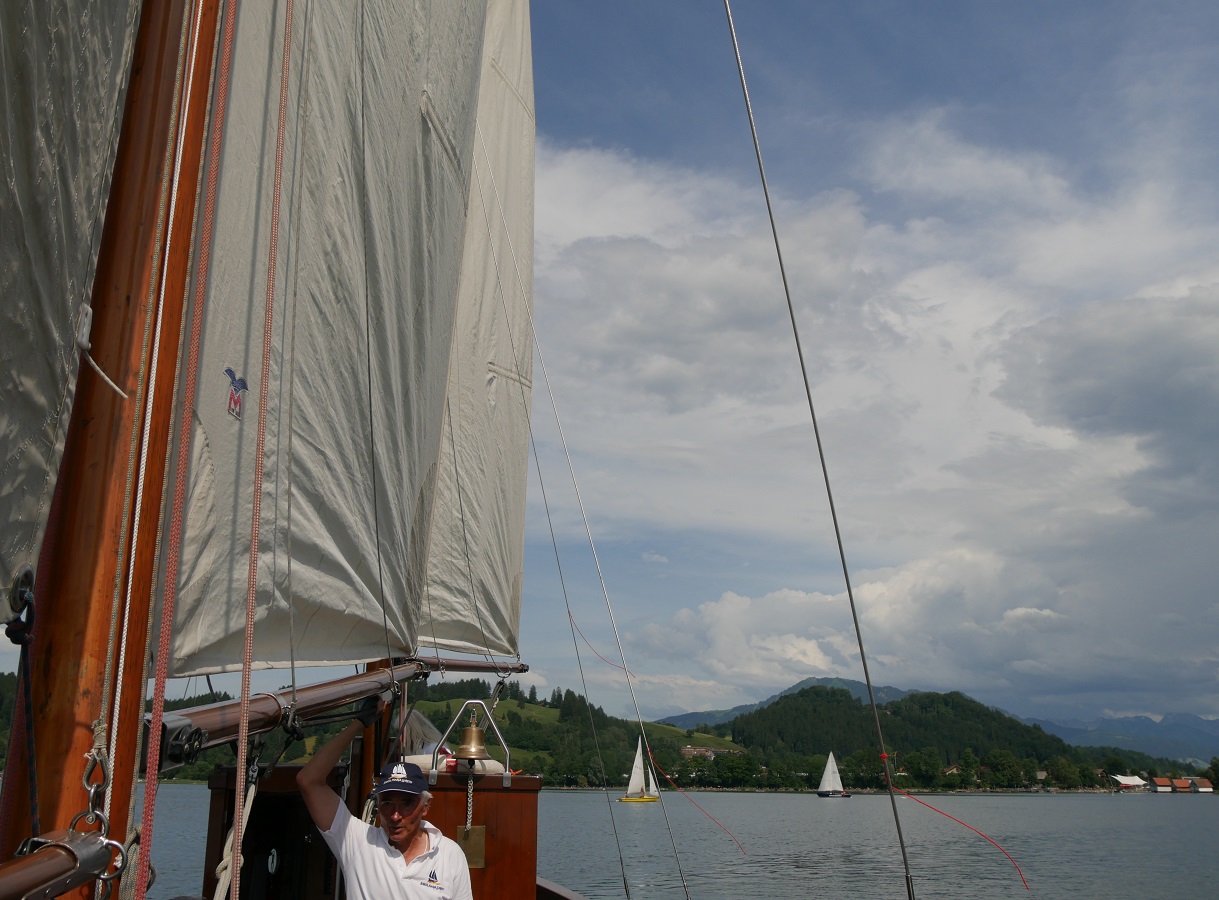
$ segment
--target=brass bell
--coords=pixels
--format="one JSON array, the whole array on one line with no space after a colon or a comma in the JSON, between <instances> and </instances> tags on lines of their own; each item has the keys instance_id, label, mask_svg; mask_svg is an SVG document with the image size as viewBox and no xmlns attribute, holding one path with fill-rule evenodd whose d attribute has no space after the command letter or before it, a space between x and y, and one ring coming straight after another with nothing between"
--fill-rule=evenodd
<instances>
[{"instance_id":1,"label":"brass bell","mask_svg":"<svg viewBox=\"0 0 1219 900\"><path fill-rule=\"evenodd\" d=\"M470 761L490 759L485 742L485 730L472 724L462 730L461 741L453 756L457 759Z\"/></svg>"},{"instance_id":2,"label":"brass bell","mask_svg":"<svg viewBox=\"0 0 1219 900\"><path fill-rule=\"evenodd\" d=\"M470 714L469 725L463 729L460 744L453 756L457 759L470 761L490 759L485 742L485 730L477 725L478 720L476 711L471 709Z\"/></svg>"}]
</instances>

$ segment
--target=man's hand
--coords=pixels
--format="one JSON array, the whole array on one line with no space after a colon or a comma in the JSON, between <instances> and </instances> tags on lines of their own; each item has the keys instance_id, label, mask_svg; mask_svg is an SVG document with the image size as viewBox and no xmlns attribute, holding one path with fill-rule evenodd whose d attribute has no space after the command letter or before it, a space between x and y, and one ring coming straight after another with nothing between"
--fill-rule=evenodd
<instances>
[{"instance_id":1,"label":"man's hand","mask_svg":"<svg viewBox=\"0 0 1219 900\"><path fill-rule=\"evenodd\" d=\"M365 728L371 727L380 715L385 705L378 696L372 696L365 699L356 714L355 719L359 721Z\"/></svg>"}]
</instances>

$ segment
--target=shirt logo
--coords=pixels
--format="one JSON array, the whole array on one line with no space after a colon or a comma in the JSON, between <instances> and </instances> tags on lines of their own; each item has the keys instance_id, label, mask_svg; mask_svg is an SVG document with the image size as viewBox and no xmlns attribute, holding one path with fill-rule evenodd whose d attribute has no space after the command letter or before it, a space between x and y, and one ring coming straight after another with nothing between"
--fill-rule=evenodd
<instances>
[{"instance_id":1,"label":"shirt logo","mask_svg":"<svg viewBox=\"0 0 1219 900\"><path fill-rule=\"evenodd\" d=\"M443 891L444 887L438 878L436 870L432 869L429 874L427 881L420 881L419 885L434 891Z\"/></svg>"}]
</instances>

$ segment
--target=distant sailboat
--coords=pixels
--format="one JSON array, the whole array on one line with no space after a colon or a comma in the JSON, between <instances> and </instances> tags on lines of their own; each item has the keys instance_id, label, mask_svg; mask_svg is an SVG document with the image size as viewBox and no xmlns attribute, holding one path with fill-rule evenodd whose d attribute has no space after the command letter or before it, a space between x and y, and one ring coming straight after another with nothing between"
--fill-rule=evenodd
<instances>
[{"instance_id":1,"label":"distant sailboat","mask_svg":"<svg viewBox=\"0 0 1219 900\"><path fill-rule=\"evenodd\" d=\"M850 797L849 793L845 791L841 780L833 753L830 752L817 792L819 797L833 798Z\"/></svg>"},{"instance_id":2,"label":"distant sailboat","mask_svg":"<svg viewBox=\"0 0 1219 900\"><path fill-rule=\"evenodd\" d=\"M642 738L637 741L637 752L634 760L626 794L618 800L625 802L655 802L659 799L659 795L650 772L650 766L645 766L642 751Z\"/></svg>"}]
</instances>

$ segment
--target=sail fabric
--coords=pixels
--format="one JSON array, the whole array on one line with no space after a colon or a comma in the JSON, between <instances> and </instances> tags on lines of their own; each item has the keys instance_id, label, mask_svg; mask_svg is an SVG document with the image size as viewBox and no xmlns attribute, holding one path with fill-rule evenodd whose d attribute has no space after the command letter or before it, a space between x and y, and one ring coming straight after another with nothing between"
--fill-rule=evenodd
<instances>
[{"instance_id":1,"label":"sail fabric","mask_svg":"<svg viewBox=\"0 0 1219 900\"><path fill-rule=\"evenodd\" d=\"M820 793L828 793L832 792L839 793L843 792L843 786L833 753L830 752L823 775L817 790Z\"/></svg>"},{"instance_id":2,"label":"sail fabric","mask_svg":"<svg viewBox=\"0 0 1219 900\"><path fill-rule=\"evenodd\" d=\"M415 654L421 628L431 530L441 518L438 481L446 409L462 405L450 400L450 355L467 327L458 294L478 278L465 270L477 130L494 146L501 140L479 122L487 11L485 2L368 0L356 9L344 0L316 0L299 8L294 21L270 369L261 367L283 27L280 4L241 4L216 208L216 234L206 295L193 298L191 314L204 316L198 391L194 406L170 670L176 676L238 669L242 658L259 402L267 405L253 660L256 667L331 665ZM495 355L496 374L514 387L529 373ZM452 638L437 624L466 616L463 612L432 616L437 642L470 643L468 635ZM503 635L514 634L517 612L487 614ZM496 393L498 406L521 401L506 387Z\"/></svg>"},{"instance_id":3,"label":"sail fabric","mask_svg":"<svg viewBox=\"0 0 1219 900\"><path fill-rule=\"evenodd\" d=\"M490 4L485 32L472 183L466 225L456 327L449 370L448 395L428 564L427 588L419 631L420 646L446 652L517 654L523 569L523 535L532 367L532 290L534 151L535 136L529 10L526 0L498 0Z\"/></svg>"},{"instance_id":4,"label":"sail fabric","mask_svg":"<svg viewBox=\"0 0 1219 900\"><path fill-rule=\"evenodd\" d=\"M19 567L36 565L64 446L80 357L75 344L76 322L92 291L103 217L111 181L139 7L137 0L99 4L82 0L42 0L26 3L0 3L0 160L4 168L0 183L0 406L0 504L4 517L0 547L0 586L6 587Z\"/></svg>"},{"instance_id":5,"label":"sail fabric","mask_svg":"<svg viewBox=\"0 0 1219 900\"><path fill-rule=\"evenodd\" d=\"M637 751L628 781L625 798L659 797L659 793L654 785L650 772L650 766L645 766L642 748L642 737L637 740Z\"/></svg>"},{"instance_id":6,"label":"sail fabric","mask_svg":"<svg viewBox=\"0 0 1219 900\"><path fill-rule=\"evenodd\" d=\"M637 744L637 751L627 785L626 796L631 797L637 797L644 796L645 788L641 738Z\"/></svg>"}]
</instances>

